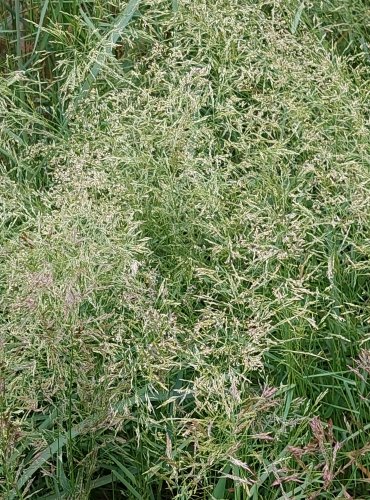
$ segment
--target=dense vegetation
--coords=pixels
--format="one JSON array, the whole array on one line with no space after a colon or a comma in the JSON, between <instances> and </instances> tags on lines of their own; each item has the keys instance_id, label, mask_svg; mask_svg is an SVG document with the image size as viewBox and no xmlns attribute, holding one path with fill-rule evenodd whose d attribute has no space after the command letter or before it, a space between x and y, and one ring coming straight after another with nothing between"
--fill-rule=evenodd
<instances>
[{"instance_id":1,"label":"dense vegetation","mask_svg":"<svg viewBox=\"0 0 370 500\"><path fill-rule=\"evenodd\" d=\"M177 0L16 0L0 2L0 342L0 492L3 499L257 499L369 499L370 461L370 113L370 9L367 0Z\"/></svg>"}]
</instances>

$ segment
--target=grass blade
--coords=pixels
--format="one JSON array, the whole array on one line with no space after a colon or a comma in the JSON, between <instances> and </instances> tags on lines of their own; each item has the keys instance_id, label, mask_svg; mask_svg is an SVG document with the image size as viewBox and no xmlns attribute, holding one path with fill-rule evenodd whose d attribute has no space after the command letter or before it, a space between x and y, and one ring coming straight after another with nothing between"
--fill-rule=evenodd
<instances>
[{"instance_id":1,"label":"grass blade","mask_svg":"<svg viewBox=\"0 0 370 500\"><path fill-rule=\"evenodd\" d=\"M111 31L104 37L102 42L103 46L102 50L100 51L96 60L90 71L89 75L82 87L81 91L77 99L77 102L88 93L101 70L106 60L112 53L114 46L124 30L131 20L141 0L130 0L128 4L122 13L117 19Z\"/></svg>"},{"instance_id":2,"label":"grass blade","mask_svg":"<svg viewBox=\"0 0 370 500\"><path fill-rule=\"evenodd\" d=\"M212 494L212 498L215 500L221 500L225 498L226 484L227 479L224 475L229 473L231 467L229 464L224 467L222 471L222 475L218 481L214 489Z\"/></svg>"},{"instance_id":3,"label":"grass blade","mask_svg":"<svg viewBox=\"0 0 370 500\"><path fill-rule=\"evenodd\" d=\"M47 461L69 443L73 439L86 432L99 421L101 415L94 415L84 420L67 432L65 436L58 437L55 441L38 454L32 463L24 472L17 482L17 489L19 490L26 484L36 471L40 469ZM159 393L153 396L147 396L143 390L141 398L144 402L148 397L150 401L157 402L162 402L167 400L172 395L167 393ZM135 404L137 400L137 397L133 397L125 401L120 403L115 406L114 411L119 412L126 406ZM14 490L10 495L9 500L15 499L16 492Z\"/></svg>"},{"instance_id":4,"label":"grass blade","mask_svg":"<svg viewBox=\"0 0 370 500\"><path fill-rule=\"evenodd\" d=\"M35 53L36 48L38 44L39 38L43 28L43 25L45 17L49 4L49 0L44 0L44 1L40 14L40 18L37 31L35 40L31 56Z\"/></svg>"},{"instance_id":5,"label":"grass blade","mask_svg":"<svg viewBox=\"0 0 370 500\"><path fill-rule=\"evenodd\" d=\"M114 479L111 473L94 480L91 484L91 490L93 490L112 483L114 480Z\"/></svg>"},{"instance_id":6,"label":"grass blade","mask_svg":"<svg viewBox=\"0 0 370 500\"><path fill-rule=\"evenodd\" d=\"M18 69L21 70L23 69L22 52L22 44L23 32L23 28L21 20L21 0L15 0L15 10L16 32L16 52L18 63Z\"/></svg>"},{"instance_id":7,"label":"grass blade","mask_svg":"<svg viewBox=\"0 0 370 500\"><path fill-rule=\"evenodd\" d=\"M136 499L140 500L143 498L142 497L127 480L123 474L119 471L115 469L112 469L112 473L128 490L132 493L133 497L138 498Z\"/></svg>"},{"instance_id":8,"label":"grass blade","mask_svg":"<svg viewBox=\"0 0 370 500\"><path fill-rule=\"evenodd\" d=\"M299 7L296 13L292 24L291 29L292 34L295 34L297 30L300 23L301 17L305 7L304 2L302 2Z\"/></svg>"}]
</instances>

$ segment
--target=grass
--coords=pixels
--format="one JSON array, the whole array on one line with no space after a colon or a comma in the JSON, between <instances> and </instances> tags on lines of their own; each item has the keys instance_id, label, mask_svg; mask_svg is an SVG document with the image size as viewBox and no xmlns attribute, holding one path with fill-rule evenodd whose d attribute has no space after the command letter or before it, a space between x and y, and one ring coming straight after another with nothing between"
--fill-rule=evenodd
<instances>
[{"instance_id":1,"label":"grass","mask_svg":"<svg viewBox=\"0 0 370 500\"><path fill-rule=\"evenodd\" d=\"M251 0L149 1L4 1L0 2L0 215L1 366L0 381L0 491L3 499L251 499L367 499L370 475L369 334L370 215L369 42L369 7L364 0L314 2Z\"/></svg>"}]
</instances>

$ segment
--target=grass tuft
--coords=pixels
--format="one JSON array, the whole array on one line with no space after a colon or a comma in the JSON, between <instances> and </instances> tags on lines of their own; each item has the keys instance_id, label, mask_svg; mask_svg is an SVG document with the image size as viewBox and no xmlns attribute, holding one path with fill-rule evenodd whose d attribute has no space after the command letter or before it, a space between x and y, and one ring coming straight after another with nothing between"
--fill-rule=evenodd
<instances>
[{"instance_id":1,"label":"grass tuft","mask_svg":"<svg viewBox=\"0 0 370 500\"><path fill-rule=\"evenodd\" d=\"M370 475L369 406L370 348L369 344L370 206L369 48L368 7L364 0L319 2L226 0L36 1L0 2L0 457L0 492L3 499L228 499L366 499Z\"/></svg>"}]
</instances>

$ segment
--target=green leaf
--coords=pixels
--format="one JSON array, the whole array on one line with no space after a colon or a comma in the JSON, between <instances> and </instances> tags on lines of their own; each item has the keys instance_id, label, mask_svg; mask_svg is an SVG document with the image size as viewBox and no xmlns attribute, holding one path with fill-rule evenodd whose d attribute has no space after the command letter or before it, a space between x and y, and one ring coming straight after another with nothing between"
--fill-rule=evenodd
<instances>
[{"instance_id":1,"label":"green leaf","mask_svg":"<svg viewBox=\"0 0 370 500\"><path fill-rule=\"evenodd\" d=\"M299 7L296 13L292 24L291 29L292 34L295 34L300 23L301 17L305 7L304 2L302 2Z\"/></svg>"},{"instance_id":2,"label":"green leaf","mask_svg":"<svg viewBox=\"0 0 370 500\"><path fill-rule=\"evenodd\" d=\"M124 475L119 471L115 470L117 469L112 469L112 472L121 483L131 492L133 496L139 500L142 500L142 497L133 487L126 479Z\"/></svg>"},{"instance_id":3,"label":"green leaf","mask_svg":"<svg viewBox=\"0 0 370 500\"><path fill-rule=\"evenodd\" d=\"M16 33L16 53L18 60L18 67L21 71L23 69L22 52L22 34L21 11L21 4L20 0L15 0L15 11Z\"/></svg>"},{"instance_id":4,"label":"green leaf","mask_svg":"<svg viewBox=\"0 0 370 500\"><path fill-rule=\"evenodd\" d=\"M111 473L110 474L103 476L91 482L91 490L93 490L99 488L108 484L111 484L114 480L114 479Z\"/></svg>"},{"instance_id":5,"label":"green leaf","mask_svg":"<svg viewBox=\"0 0 370 500\"><path fill-rule=\"evenodd\" d=\"M38 27L34 44L31 56L32 55L34 54L39 40L40 35L42 31L44 21L46 13L48 8L49 2L49 0L44 0L44 1L40 14L40 19L38 25Z\"/></svg>"},{"instance_id":6,"label":"green leaf","mask_svg":"<svg viewBox=\"0 0 370 500\"><path fill-rule=\"evenodd\" d=\"M228 464L222 469L222 474L215 487L212 494L212 499L217 500L221 500L225 498L226 484L227 477L224 477L224 474L228 474L231 468L232 467Z\"/></svg>"}]
</instances>

